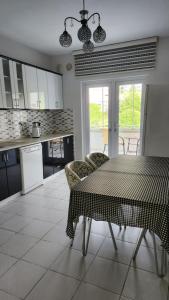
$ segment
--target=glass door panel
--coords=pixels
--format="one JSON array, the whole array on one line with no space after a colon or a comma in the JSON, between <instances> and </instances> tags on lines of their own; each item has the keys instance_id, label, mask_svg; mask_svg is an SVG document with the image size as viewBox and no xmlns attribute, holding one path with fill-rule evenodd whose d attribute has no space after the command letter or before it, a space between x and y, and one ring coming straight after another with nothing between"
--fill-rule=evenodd
<instances>
[{"instance_id":1,"label":"glass door panel","mask_svg":"<svg viewBox=\"0 0 169 300\"><path fill-rule=\"evenodd\" d=\"M6 105L7 108L12 108L13 106L12 92L11 81L10 71L9 60L7 59L2 59L3 76L4 78L4 89Z\"/></svg>"},{"instance_id":2,"label":"glass door panel","mask_svg":"<svg viewBox=\"0 0 169 300\"><path fill-rule=\"evenodd\" d=\"M15 63L13 62L14 73L15 79L16 98L17 102L17 107L19 108L23 108L21 109L25 108L25 97L24 90L23 75L22 64L20 63Z\"/></svg>"},{"instance_id":3,"label":"glass door panel","mask_svg":"<svg viewBox=\"0 0 169 300\"><path fill-rule=\"evenodd\" d=\"M119 110L118 121L118 154L136 155L140 154L140 139L141 117L141 110L142 90L142 86L141 82L136 84L118 84L118 96L117 98Z\"/></svg>"},{"instance_id":4,"label":"glass door panel","mask_svg":"<svg viewBox=\"0 0 169 300\"><path fill-rule=\"evenodd\" d=\"M89 87L88 91L89 95L89 127L89 152L103 152L108 155L108 116L109 94L109 87L107 86L100 86L98 87Z\"/></svg>"}]
</instances>

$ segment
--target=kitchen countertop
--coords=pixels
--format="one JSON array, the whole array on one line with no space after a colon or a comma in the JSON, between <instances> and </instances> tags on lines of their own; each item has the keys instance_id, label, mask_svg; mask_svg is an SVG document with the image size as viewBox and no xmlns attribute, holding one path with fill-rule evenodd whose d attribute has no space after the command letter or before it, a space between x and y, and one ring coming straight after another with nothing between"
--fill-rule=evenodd
<instances>
[{"instance_id":1,"label":"kitchen countertop","mask_svg":"<svg viewBox=\"0 0 169 300\"><path fill-rule=\"evenodd\" d=\"M3 151L18 148L43 142L53 140L53 139L66 137L74 134L71 132L65 132L67 133L62 133L50 134L42 135L42 136L38 138L26 137L21 137L17 139L11 139L0 141L0 151Z\"/></svg>"}]
</instances>

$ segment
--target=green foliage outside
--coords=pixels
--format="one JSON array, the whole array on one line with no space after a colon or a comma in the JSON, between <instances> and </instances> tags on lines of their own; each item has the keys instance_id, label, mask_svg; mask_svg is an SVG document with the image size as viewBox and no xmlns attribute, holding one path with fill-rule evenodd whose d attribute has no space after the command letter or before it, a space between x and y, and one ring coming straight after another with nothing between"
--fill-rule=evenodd
<instances>
[{"instance_id":1,"label":"green foliage outside","mask_svg":"<svg viewBox=\"0 0 169 300\"><path fill-rule=\"evenodd\" d=\"M120 86L120 91L119 112L119 124L120 128L132 128L136 129L140 127L140 121L141 99L141 91L140 86L136 85L131 85L130 88L126 89L125 90L124 86ZM90 103L90 127L93 128L99 128L108 127L108 112L106 111L102 112L102 105L100 104L94 103Z\"/></svg>"},{"instance_id":2,"label":"green foliage outside","mask_svg":"<svg viewBox=\"0 0 169 300\"><path fill-rule=\"evenodd\" d=\"M107 112L103 112L102 114L102 105L100 104L94 103L90 103L90 127L93 128L97 128L108 127L108 114Z\"/></svg>"}]
</instances>

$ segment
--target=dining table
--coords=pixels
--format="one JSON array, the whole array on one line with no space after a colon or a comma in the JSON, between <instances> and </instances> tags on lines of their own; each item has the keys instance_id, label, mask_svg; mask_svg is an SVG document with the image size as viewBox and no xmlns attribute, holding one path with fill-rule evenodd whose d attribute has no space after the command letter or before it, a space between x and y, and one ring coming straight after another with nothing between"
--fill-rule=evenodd
<instances>
[{"instance_id":1,"label":"dining table","mask_svg":"<svg viewBox=\"0 0 169 300\"><path fill-rule=\"evenodd\" d=\"M169 252L169 158L161 157L118 155L120 156L110 159L79 183L71 190L66 232L70 238L74 238L74 224L81 215L98 221L104 221L114 223L120 226L124 225L125 227L129 226L143 228L145 233L148 230L160 238L162 249L165 254Z\"/></svg>"}]
</instances>

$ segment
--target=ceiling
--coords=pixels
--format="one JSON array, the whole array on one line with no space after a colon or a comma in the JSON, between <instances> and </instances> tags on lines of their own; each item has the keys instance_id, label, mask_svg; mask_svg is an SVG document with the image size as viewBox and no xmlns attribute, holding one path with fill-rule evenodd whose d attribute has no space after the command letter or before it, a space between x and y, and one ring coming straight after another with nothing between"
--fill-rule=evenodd
<instances>
[{"instance_id":1,"label":"ceiling","mask_svg":"<svg viewBox=\"0 0 169 300\"><path fill-rule=\"evenodd\" d=\"M80 24L76 24L73 28L69 27L68 30L71 34L73 39L72 46L66 49L61 47L58 41L60 35L63 31L64 27L63 26L64 18L68 16L73 16L79 19L79 10L82 9L82 0L0 0L0 34L46 54L53 55L66 53L70 53L76 49L80 49L82 45L77 38L77 30ZM90 13L97 11L101 14L101 25L106 31L107 37L103 45L132 40L156 35L161 36L169 36L169 0L86 0L86 7ZM91 23L90 27L94 30L96 26Z\"/></svg>"}]
</instances>

